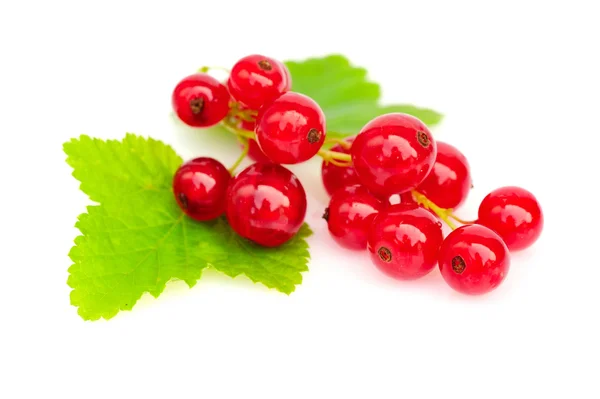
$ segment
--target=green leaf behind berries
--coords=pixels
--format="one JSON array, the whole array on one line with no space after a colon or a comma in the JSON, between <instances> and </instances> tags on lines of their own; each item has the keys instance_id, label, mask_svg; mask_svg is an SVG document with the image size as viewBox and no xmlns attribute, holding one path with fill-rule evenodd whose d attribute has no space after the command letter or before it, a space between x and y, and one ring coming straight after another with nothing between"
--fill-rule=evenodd
<instances>
[{"instance_id":1,"label":"green leaf behind berries","mask_svg":"<svg viewBox=\"0 0 600 399\"><path fill-rule=\"evenodd\" d=\"M128 134L122 141L93 139L85 135L64 144L67 161L73 168L73 176L80 181L82 191L99 204L87 207L87 212L79 216L76 226L81 232L69 254L73 264L69 270L68 284L72 288L71 303L78 308L79 315L85 320L110 319L122 310L130 310L146 291L155 297L159 296L170 280L184 280L191 288L198 281L204 268L211 267L232 277L244 274L253 281L289 294L302 282L302 272L308 270L307 263L310 256L305 238L312 233L306 224L290 242L276 248L263 248L240 237L231 229L223 217L211 222L199 223L187 218L174 201L171 186L172 176L182 160L171 147L159 141Z\"/></svg>"},{"instance_id":2,"label":"green leaf behind berries","mask_svg":"<svg viewBox=\"0 0 600 399\"><path fill-rule=\"evenodd\" d=\"M420 119L428 126L433 126L441 121L442 115L434 110L408 105L381 105L379 101L381 94L380 86L376 83L368 80L366 69L352 65L347 58L341 55L332 55L320 58L311 58L300 62L290 61L285 62L292 76L292 90L302 93L311 97L320 105L326 115L327 131L337 132L336 137L356 134L367 122L379 115L392 112L400 112L410 114Z\"/></svg>"}]
</instances>

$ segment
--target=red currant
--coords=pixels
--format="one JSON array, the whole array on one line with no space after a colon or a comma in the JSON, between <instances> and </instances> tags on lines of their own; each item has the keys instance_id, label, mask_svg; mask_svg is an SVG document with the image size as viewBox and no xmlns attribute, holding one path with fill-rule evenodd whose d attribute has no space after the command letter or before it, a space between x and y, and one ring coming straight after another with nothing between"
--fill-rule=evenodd
<instances>
[{"instance_id":1,"label":"red currant","mask_svg":"<svg viewBox=\"0 0 600 399\"><path fill-rule=\"evenodd\" d=\"M332 196L335 192L344 187L360 184L354 167L341 167L325 161L323 161L321 169L322 180L325 188L329 195ZM339 153L349 154L350 150L345 148L338 144L332 147L331 151L341 152ZM354 141L354 137L347 138L344 140L350 144Z\"/></svg>"},{"instance_id":2,"label":"red currant","mask_svg":"<svg viewBox=\"0 0 600 399\"><path fill-rule=\"evenodd\" d=\"M487 293L496 288L505 278L510 266L510 259L507 247L500 237L487 227L479 225L465 225L455 230L448 235L442 244L439 255L439 266L442 276L450 286L461 293L475 295Z\"/></svg>"},{"instance_id":3,"label":"red currant","mask_svg":"<svg viewBox=\"0 0 600 399\"><path fill-rule=\"evenodd\" d=\"M197 127L208 127L216 124L226 117L229 111L229 104L230 96L225 86L209 75L202 73L198 73L189 76L180 81L175 88L172 94L172 106L174 111L182 122L190 126Z\"/></svg>"},{"instance_id":4,"label":"red currant","mask_svg":"<svg viewBox=\"0 0 600 399\"><path fill-rule=\"evenodd\" d=\"M264 246L271 247L283 244L295 235L303 224L307 205L306 194L300 181L291 171L277 164L257 163L248 167L232 180L227 192L226 209L226 216L231 226L239 235Z\"/></svg>"},{"instance_id":5,"label":"red currant","mask_svg":"<svg viewBox=\"0 0 600 399\"><path fill-rule=\"evenodd\" d=\"M352 161L360 181L372 192L382 198L388 198L394 194L401 194L414 188L422 182L431 170L435 161L436 153L436 144L426 125L418 119L410 115L399 113L389 113L375 118L365 125L354 141L351 149Z\"/></svg>"},{"instance_id":6,"label":"red currant","mask_svg":"<svg viewBox=\"0 0 600 399\"><path fill-rule=\"evenodd\" d=\"M327 220L329 232L336 241L342 246L351 249L366 249L367 245L367 238L369 229L376 215L384 206L381 201L369 193L367 189L359 185L356 185L342 188L333 195L323 217Z\"/></svg>"},{"instance_id":7,"label":"red currant","mask_svg":"<svg viewBox=\"0 0 600 399\"><path fill-rule=\"evenodd\" d=\"M284 64L274 59L260 55L255 54L240 59L233 67L227 83L231 95L239 102L252 109L258 109L262 106L274 100L282 94L290 90L291 84L289 72Z\"/></svg>"},{"instance_id":8,"label":"red currant","mask_svg":"<svg viewBox=\"0 0 600 399\"><path fill-rule=\"evenodd\" d=\"M173 191L178 204L185 214L194 219L200 221L210 220L218 217L223 214L225 207L225 200L227 189L231 176L228 170L218 161L212 158L201 157L188 161L179 167L174 176L173 181Z\"/></svg>"},{"instance_id":9,"label":"red currant","mask_svg":"<svg viewBox=\"0 0 600 399\"><path fill-rule=\"evenodd\" d=\"M509 186L500 188L493 191L484 198L479 207L478 216L478 223L488 227L500 235L511 251L524 249L532 245L541 235L544 223L543 213L539 203L532 193L522 188Z\"/></svg>"},{"instance_id":10,"label":"red currant","mask_svg":"<svg viewBox=\"0 0 600 399\"><path fill-rule=\"evenodd\" d=\"M417 188L417 190L438 206L442 208L456 209L465 201L471 187L470 167L465 156L453 146L443 142L437 141L437 156L432 170L422 183Z\"/></svg>"},{"instance_id":11,"label":"red currant","mask_svg":"<svg viewBox=\"0 0 600 399\"><path fill-rule=\"evenodd\" d=\"M393 278L405 280L417 279L427 274L436 266L439 247L443 240L442 228L441 224L430 212L413 204L399 204L390 206L378 214L375 218L368 234L368 249L373 263L382 271Z\"/></svg>"},{"instance_id":12,"label":"red currant","mask_svg":"<svg viewBox=\"0 0 600 399\"><path fill-rule=\"evenodd\" d=\"M326 134L324 113L316 102L307 96L293 92L287 92L268 105L261 108L258 115L255 132L258 144L266 156L274 162L282 164L293 164L305 161L314 156L320 149L325 139Z\"/></svg>"}]
</instances>

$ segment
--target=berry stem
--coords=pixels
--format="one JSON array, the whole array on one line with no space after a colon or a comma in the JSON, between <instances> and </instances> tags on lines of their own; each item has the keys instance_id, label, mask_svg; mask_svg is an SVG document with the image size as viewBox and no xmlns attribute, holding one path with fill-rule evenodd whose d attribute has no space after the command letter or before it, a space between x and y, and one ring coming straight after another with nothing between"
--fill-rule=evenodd
<instances>
[{"instance_id":1,"label":"berry stem","mask_svg":"<svg viewBox=\"0 0 600 399\"><path fill-rule=\"evenodd\" d=\"M432 211L454 231L457 227L451 220L452 210L448 209L441 208L431 201L424 195L414 190L411 191L413 197L418 204Z\"/></svg>"},{"instance_id":2,"label":"berry stem","mask_svg":"<svg viewBox=\"0 0 600 399\"><path fill-rule=\"evenodd\" d=\"M227 118L221 122L222 126L229 131L239 137L241 137L247 139L255 139L255 133L252 131L247 131L243 129L238 128L231 120L231 118Z\"/></svg>"},{"instance_id":3,"label":"berry stem","mask_svg":"<svg viewBox=\"0 0 600 399\"><path fill-rule=\"evenodd\" d=\"M233 101L229 103L230 111L229 116L241 119L247 121L255 121L258 113L257 111L245 108L244 108L237 102Z\"/></svg>"},{"instance_id":4,"label":"berry stem","mask_svg":"<svg viewBox=\"0 0 600 399\"><path fill-rule=\"evenodd\" d=\"M246 139L242 152L234 164L228 169L231 175L234 176L235 171L236 169L241 163L247 155L249 150L249 143Z\"/></svg>"},{"instance_id":5,"label":"berry stem","mask_svg":"<svg viewBox=\"0 0 600 399\"><path fill-rule=\"evenodd\" d=\"M335 151L320 149L318 155L322 157L326 162L331 163L336 166L343 167L347 167L352 166L352 160L351 155Z\"/></svg>"},{"instance_id":6,"label":"berry stem","mask_svg":"<svg viewBox=\"0 0 600 399\"><path fill-rule=\"evenodd\" d=\"M346 150L349 150L351 147L351 143L350 143L345 140L338 138L329 138L325 140L324 144L337 144L339 145ZM329 132L327 133L331 133L333 132Z\"/></svg>"},{"instance_id":7,"label":"berry stem","mask_svg":"<svg viewBox=\"0 0 600 399\"><path fill-rule=\"evenodd\" d=\"M228 68L216 66L203 66L197 70L201 73L206 73L210 71L211 70L217 70L225 72L229 75L231 71Z\"/></svg>"},{"instance_id":8,"label":"berry stem","mask_svg":"<svg viewBox=\"0 0 600 399\"><path fill-rule=\"evenodd\" d=\"M449 216L456 221L464 225L471 225L476 223L476 221L467 221L462 219L458 217L452 213L450 213Z\"/></svg>"}]
</instances>

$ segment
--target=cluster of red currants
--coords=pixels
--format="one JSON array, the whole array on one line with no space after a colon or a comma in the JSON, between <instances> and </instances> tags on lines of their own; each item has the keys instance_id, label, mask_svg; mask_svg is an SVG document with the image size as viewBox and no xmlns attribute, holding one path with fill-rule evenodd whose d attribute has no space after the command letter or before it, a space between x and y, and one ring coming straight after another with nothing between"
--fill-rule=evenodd
<instances>
[{"instance_id":1,"label":"cluster of red currants","mask_svg":"<svg viewBox=\"0 0 600 399\"><path fill-rule=\"evenodd\" d=\"M386 114L373 119L355 136L338 145L334 150L351 154L352 167L341 167L324 162L322 166L322 180L331 198L323 217L327 220L330 233L341 246L353 249L368 249L372 262L387 275L402 280L412 280L425 276L438 265L443 278L453 289L466 294L483 294L495 289L506 277L510 264L510 252L527 248L537 240L543 227L543 214L537 199L528 191L519 187L503 187L489 193L480 204L477 221L463 221L452 212L463 203L472 187L469 163L461 152L449 144L435 141L427 127L419 119L403 114ZM444 238L441 221L445 222L454 230ZM456 221L464 225L457 228Z\"/></svg>"},{"instance_id":2,"label":"cluster of red currants","mask_svg":"<svg viewBox=\"0 0 600 399\"><path fill-rule=\"evenodd\" d=\"M239 235L264 246L279 246L294 236L303 224L306 212L306 193L299 179L281 164L297 164L318 155L323 158L322 177L324 185L331 198L324 214L330 233L341 246L352 249L368 249L374 265L393 278L408 280L424 277L438 265L444 280L457 291L469 294L483 294L496 288L505 278L510 266L509 252L526 248L536 241L543 227L543 215L539 203L531 193L519 187L506 187L495 190L481 202L477 221L463 221L452 212L464 202L472 186L469 165L464 155L451 145L435 141L428 128L418 119L407 114L393 113L382 115L367 123L357 135L344 140L330 139L336 145L330 150L321 149L326 140L325 116L318 104L305 95L291 91L291 76L284 63L261 55L250 55L239 60L230 71L225 85L202 70L181 80L173 91L172 102L175 113L186 124L196 127L209 127L218 123L236 135L243 148L242 156L229 170L215 159L206 157L193 159L181 165L174 176L173 187L176 201L187 215L198 221L207 221L225 214L230 225ZM246 155L256 162L235 176L235 169ZM444 238L441 221L454 230Z\"/></svg>"},{"instance_id":3,"label":"cluster of red currants","mask_svg":"<svg viewBox=\"0 0 600 399\"><path fill-rule=\"evenodd\" d=\"M286 66L278 60L260 55L250 55L239 60L233 67L225 85L203 71L184 78L178 83L172 94L172 106L180 120L192 127L209 127L219 123L236 135L244 150L239 160L229 170L215 159L206 157L193 159L182 165L175 174L173 185L175 197L179 205L188 216L199 221L207 221L225 214L231 227L240 235L261 245L272 247L282 245L296 234L304 222L307 204L305 191L297 176L280 164L294 164L308 160L319 152L326 138L325 116L318 104L307 96L291 91L291 76ZM235 170L246 154L256 162L234 177Z\"/></svg>"}]
</instances>

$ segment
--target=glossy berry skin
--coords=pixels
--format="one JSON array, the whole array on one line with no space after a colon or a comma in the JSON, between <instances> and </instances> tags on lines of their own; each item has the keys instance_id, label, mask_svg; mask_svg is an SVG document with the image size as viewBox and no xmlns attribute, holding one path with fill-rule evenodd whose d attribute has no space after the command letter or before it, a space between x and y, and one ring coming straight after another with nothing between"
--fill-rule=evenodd
<instances>
[{"instance_id":1,"label":"glossy berry skin","mask_svg":"<svg viewBox=\"0 0 600 399\"><path fill-rule=\"evenodd\" d=\"M305 161L314 156L322 146L326 136L325 116L318 104L308 96L293 92L287 92L268 105L259 110L255 131L258 144L265 155L275 163L286 164L293 164Z\"/></svg>"},{"instance_id":2,"label":"glossy berry skin","mask_svg":"<svg viewBox=\"0 0 600 399\"><path fill-rule=\"evenodd\" d=\"M194 219L200 221L207 221L218 217L224 213L226 193L231 176L228 170L218 161L212 158L200 157L186 162L178 168L173 179L173 190L176 201L185 214Z\"/></svg>"},{"instance_id":3,"label":"glossy berry skin","mask_svg":"<svg viewBox=\"0 0 600 399\"><path fill-rule=\"evenodd\" d=\"M333 195L323 217L327 220L329 233L341 246L349 249L362 250L366 249L368 233L370 227L376 215L384 206L382 202L371 194L363 186L355 185L354 186L344 187L339 190Z\"/></svg>"},{"instance_id":4,"label":"glossy berry skin","mask_svg":"<svg viewBox=\"0 0 600 399\"><path fill-rule=\"evenodd\" d=\"M367 248L370 254L371 259L375 266L389 276L402 280L412 280L425 276L436 266L439 248L443 240L442 228L441 223L428 211L415 205L398 204L390 206L378 214L375 218L369 232Z\"/></svg>"},{"instance_id":5,"label":"glossy berry skin","mask_svg":"<svg viewBox=\"0 0 600 399\"><path fill-rule=\"evenodd\" d=\"M257 163L248 167L232 180L227 193L226 206L226 216L232 228L241 236L267 247L274 247L283 244L295 235L303 224L307 205L305 190L296 176L283 166L271 163Z\"/></svg>"},{"instance_id":6,"label":"glossy berry skin","mask_svg":"<svg viewBox=\"0 0 600 399\"><path fill-rule=\"evenodd\" d=\"M510 258L508 249L500 237L487 227L475 224L462 226L450 233L444 241L440 249L439 258L439 268L444 279L453 289L464 294L477 295L488 293L498 287L505 278L510 266Z\"/></svg>"},{"instance_id":7,"label":"glossy berry skin","mask_svg":"<svg viewBox=\"0 0 600 399\"><path fill-rule=\"evenodd\" d=\"M180 81L172 92L172 106L179 119L189 126L196 127L208 127L216 124L225 118L229 111L229 104L230 96L225 86L209 75L202 73L198 73L189 76Z\"/></svg>"},{"instance_id":8,"label":"glossy berry skin","mask_svg":"<svg viewBox=\"0 0 600 399\"><path fill-rule=\"evenodd\" d=\"M372 192L382 198L388 198L394 194L401 194L418 186L425 178L432 168L436 157L436 144L426 125L416 118L407 114L397 113L391 113L379 116L367 123L356 137L351 149L352 161L358 175L360 182Z\"/></svg>"},{"instance_id":9,"label":"glossy berry skin","mask_svg":"<svg viewBox=\"0 0 600 399\"><path fill-rule=\"evenodd\" d=\"M233 97L239 102L252 109L258 109L264 105L274 100L282 94L290 90L291 86L291 78L286 66L282 63L272 58L261 55L255 54L244 57L239 60L233 67L227 82L228 89Z\"/></svg>"},{"instance_id":10,"label":"glossy berry skin","mask_svg":"<svg viewBox=\"0 0 600 399\"><path fill-rule=\"evenodd\" d=\"M511 251L523 250L531 245L540 237L544 223L543 212L539 203L532 193L522 188L513 186L508 186L494 190L485 197L479 206L478 215L478 223L488 227L498 233Z\"/></svg>"},{"instance_id":11,"label":"glossy berry skin","mask_svg":"<svg viewBox=\"0 0 600 399\"><path fill-rule=\"evenodd\" d=\"M354 167L342 167L323 161L321 169L321 175L324 187L329 195L332 196L337 191L342 188L358 184L360 184ZM339 144L332 147L331 151L341 152L339 153L349 154L350 150L344 148ZM354 137L351 137L344 140L350 144L354 141Z\"/></svg>"},{"instance_id":12,"label":"glossy berry skin","mask_svg":"<svg viewBox=\"0 0 600 399\"><path fill-rule=\"evenodd\" d=\"M423 194L430 200L441 208L447 208L456 209L465 201L472 185L470 167L465 156L453 146L443 142L437 141L437 156L432 170L422 183L418 186L416 190Z\"/></svg>"}]
</instances>

